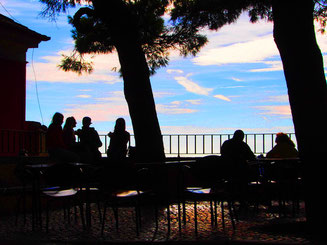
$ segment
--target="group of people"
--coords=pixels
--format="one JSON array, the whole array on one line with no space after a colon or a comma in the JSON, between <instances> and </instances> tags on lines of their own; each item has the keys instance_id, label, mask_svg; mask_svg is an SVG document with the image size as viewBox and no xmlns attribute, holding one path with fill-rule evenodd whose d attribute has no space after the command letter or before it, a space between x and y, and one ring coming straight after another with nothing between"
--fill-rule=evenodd
<instances>
[{"instance_id":1,"label":"group of people","mask_svg":"<svg viewBox=\"0 0 327 245\"><path fill-rule=\"evenodd\" d=\"M92 122L91 118L86 116L82 120L82 128L75 131L74 128L76 127L77 123L74 117L67 117L63 129L62 126L64 119L63 114L56 112L53 117L52 121L47 130L46 139L49 156L54 159L60 162L80 162L95 163L100 162L102 158L99 149L102 145L98 132L94 128L89 126L93 123ZM110 142L107 153L109 159L114 160L122 160L126 157L127 151L127 146L130 139L130 135L126 130L125 120L122 118L118 118L113 132L111 132L107 135L110 137ZM77 134L79 141L75 139Z\"/></svg>"},{"instance_id":2,"label":"group of people","mask_svg":"<svg viewBox=\"0 0 327 245\"><path fill-rule=\"evenodd\" d=\"M92 122L91 118L86 116L82 120L82 128L75 131L77 123L74 117L67 117L63 129L62 126L64 119L63 114L56 112L54 115L47 131L46 138L48 152L51 157L64 162L97 162L101 160L101 153L99 149L102 145L98 132L91 126ZM236 168L242 168L242 164L246 161L257 158L248 145L243 141L245 133L241 130L236 130L232 138L224 142L221 147L221 156L232 161ZM117 118L113 133L109 131L110 143L107 152L108 159L115 161L123 161L127 155L128 145L130 141L130 135L126 130L125 120L122 118ZM298 157L298 152L295 147L294 143L287 134L282 133L278 133L275 140L276 144L267 154L266 157L271 158L282 158ZM79 142L76 141L76 134L79 138Z\"/></svg>"},{"instance_id":3,"label":"group of people","mask_svg":"<svg viewBox=\"0 0 327 245\"><path fill-rule=\"evenodd\" d=\"M228 159L233 159L234 162L243 162L249 160L253 160L257 157L255 155L248 145L243 141L244 137L244 132L241 130L236 130L234 133L232 138L224 142L221 147L221 155ZM300 156L296 148L294 143L287 134L281 132L277 133L275 141L276 144L266 155L267 158L294 158Z\"/></svg>"}]
</instances>

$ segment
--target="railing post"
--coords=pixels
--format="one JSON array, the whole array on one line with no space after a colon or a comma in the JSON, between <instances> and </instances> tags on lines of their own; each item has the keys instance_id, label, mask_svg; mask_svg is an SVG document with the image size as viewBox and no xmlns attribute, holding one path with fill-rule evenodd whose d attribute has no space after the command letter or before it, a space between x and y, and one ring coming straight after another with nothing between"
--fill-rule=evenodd
<instances>
[{"instance_id":1,"label":"railing post","mask_svg":"<svg viewBox=\"0 0 327 245\"><path fill-rule=\"evenodd\" d=\"M263 146L262 152L266 151L265 150L265 134L262 134L262 141L263 143L262 148Z\"/></svg>"},{"instance_id":2,"label":"railing post","mask_svg":"<svg viewBox=\"0 0 327 245\"><path fill-rule=\"evenodd\" d=\"M188 135L186 135L186 154L188 154Z\"/></svg>"},{"instance_id":3,"label":"railing post","mask_svg":"<svg viewBox=\"0 0 327 245\"><path fill-rule=\"evenodd\" d=\"M180 135L178 135L178 159L180 156Z\"/></svg>"},{"instance_id":4,"label":"railing post","mask_svg":"<svg viewBox=\"0 0 327 245\"><path fill-rule=\"evenodd\" d=\"M172 151L172 149L171 146L172 148L171 143L171 139L172 135L169 135L169 152L171 155Z\"/></svg>"},{"instance_id":5,"label":"railing post","mask_svg":"<svg viewBox=\"0 0 327 245\"><path fill-rule=\"evenodd\" d=\"M205 135L203 135L203 154L205 154Z\"/></svg>"}]
</instances>

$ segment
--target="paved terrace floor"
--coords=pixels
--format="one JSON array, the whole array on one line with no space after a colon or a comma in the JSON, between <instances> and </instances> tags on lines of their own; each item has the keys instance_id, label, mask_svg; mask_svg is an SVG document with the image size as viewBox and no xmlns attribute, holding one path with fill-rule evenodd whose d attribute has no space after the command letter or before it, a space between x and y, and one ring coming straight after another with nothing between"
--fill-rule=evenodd
<instances>
[{"instance_id":1,"label":"paved terrace floor","mask_svg":"<svg viewBox=\"0 0 327 245\"><path fill-rule=\"evenodd\" d=\"M305 206L302 202L300 212L296 217L287 217L279 218L277 209L260 206L259 210L255 212L250 208L246 214L239 215L239 219L236 223L236 231L233 230L228 214L226 214L225 228L222 227L221 218L220 214L217 227L212 227L210 220L209 203L202 201L198 207L198 234L196 235L194 231L193 210L193 205L187 203L187 224L182 226L181 232L179 233L177 217L177 207L172 205L172 222L170 235L167 231L167 222L164 208L160 211L159 220L159 227L156 231L152 209L147 208L142 210L142 228L138 237L136 234L133 218L133 209L129 208L120 209L120 224L118 232L115 228L113 214L109 208L105 229L104 236L101 236L101 226L96 205L92 205L92 227L88 231L84 231L79 218L76 222L73 215L70 224L64 222L62 210L52 211L50 221L49 232L47 233L44 228L32 231L31 214L27 214L27 220L25 226L21 215L18 220L18 225L15 225L15 219L14 215L2 215L0 222L0 244L103 244L166 244L237 244L327 244L327 240L317 240L310 236L304 231L303 226L305 220L303 211ZM44 216L42 221L45 222Z\"/></svg>"}]
</instances>

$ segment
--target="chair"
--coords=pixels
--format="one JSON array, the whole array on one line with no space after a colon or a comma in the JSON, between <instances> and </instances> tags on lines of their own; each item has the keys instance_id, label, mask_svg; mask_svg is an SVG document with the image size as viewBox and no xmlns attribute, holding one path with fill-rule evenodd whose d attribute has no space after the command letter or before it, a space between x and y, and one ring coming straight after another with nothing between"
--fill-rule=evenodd
<instances>
[{"instance_id":1,"label":"chair","mask_svg":"<svg viewBox=\"0 0 327 245\"><path fill-rule=\"evenodd\" d=\"M221 166L222 160L218 157L214 156L210 156L200 160L195 164L203 164L203 165L191 167L192 166L184 165L182 168L182 179L181 177L183 208L183 219L185 225L185 217L186 213L185 204L186 201L192 201L194 206L194 223L195 233L198 234L197 209L197 203L200 201L206 201L210 202L210 207L211 225L217 225L217 204L221 204L222 224L225 229L224 210L224 203L227 202L229 208L229 212L233 228L235 230L234 214L232 207L232 198L231 194L227 189L227 180L220 177L221 173L214 172L223 170ZM204 177L210 175L206 178ZM199 171L201 167L201 171Z\"/></svg>"},{"instance_id":2,"label":"chair","mask_svg":"<svg viewBox=\"0 0 327 245\"><path fill-rule=\"evenodd\" d=\"M67 220L70 225L70 208L73 207L79 206L80 211L80 215L83 227L84 230L85 228L84 209L81 201L78 195L79 189L81 182L81 174L80 169L72 165L68 164L55 164L54 166L47 168L44 172L42 177L44 182L40 188L40 197L45 199L46 203L46 231L49 232L50 210L50 205L56 204L55 205L56 208L58 203L61 203L64 215L64 220ZM75 210L75 221L77 221L76 216L76 207Z\"/></svg>"},{"instance_id":3,"label":"chair","mask_svg":"<svg viewBox=\"0 0 327 245\"><path fill-rule=\"evenodd\" d=\"M141 226L141 211L140 206L143 205L150 200L153 201L152 197L153 197L149 190L149 181L147 181L148 177L149 169L143 168L135 171L132 179L129 183L118 185L120 184L110 182L102 183L102 189L104 201L104 205L102 223L101 233L103 236L105 226L106 218L107 207L111 207L113 211L115 219L116 226L116 230L119 231L119 208L128 207L134 208L135 230L138 237ZM158 225L156 222L156 227ZM154 213L157 214L157 212Z\"/></svg>"},{"instance_id":4,"label":"chair","mask_svg":"<svg viewBox=\"0 0 327 245\"><path fill-rule=\"evenodd\" d=\"M292 213L293 217L299 209L299 201L301 197L302 189L302 164L298 160L280 159L271 160L267 159L264 159L250 167L254 170L258 169L257 180L253 179L249 181L248 187L248 200L254 203L257 209L260 203L268 206L271 210L273 207L273 202L278 201L278 209L279 217L286 216L286 206L287 202L292 202Z\"/></svg>"},{"instance_id":5,"label":"chair","mask_svg":"<svg viewBox=\"0 0 327 245\"><path fill-rule=\"evenodd\" d=\"M53 203L58 202L56 201L62 202L62 207L64 216L64 220L67 220L69 225L70 223L70 208L73 207L79 206L80 210L80 215L84 230L85 228L85 224L83 208L77 197L78 190L73 188L66 189L62 189L59 187L52 187L48 188L44 188L42 191L43 197L47 198L46 199L46 232L50 231L49 230L50 212L49 212L51 203ZM75 221L77 221L76 212L76 208L75 211Z\"/></svg>"},{"instance_id":6,"label":"chair","mask_svg":"<svg viewBox=\"0 0 327 245\"><path fill-rule=\"evenodd\" d=\"M273 197L278 200L279 214L280 218L282 215L286 216L286 203L290 201L292 204L292 216L295 216L297 210L299 210L299 201L301 197L302 189L302 164L297 160L285 160L281 159L273 162L265 169L265 175L270 185L271 191L273 193Z\"/></svg>"}]
</instances>

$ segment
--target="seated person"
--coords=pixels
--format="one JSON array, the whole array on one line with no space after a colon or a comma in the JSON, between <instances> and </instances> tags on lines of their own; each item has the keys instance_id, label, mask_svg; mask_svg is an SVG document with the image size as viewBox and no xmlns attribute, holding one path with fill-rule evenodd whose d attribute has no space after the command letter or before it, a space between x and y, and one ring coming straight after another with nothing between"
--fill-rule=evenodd
<instances>
[{"instance_id":1,"label":"seated person","mask_svg":"<svg viewBox=\"0 0 327 245\"><path fill-rule=\"evenodd\" d=\"M241 130L236 130L232 138L224 142L221 147L221 156L225 158L233 161L234 162L246 162L246 160L253 160L256 158L254 154L248 145L243 141L244 137L244 132Z\"/></svg>"},{"instance_id":2,"label":"seated person","mask_svg":"<svg viewBox=\"0 0 327 245\"><path fill-rule=\"evenodd\" d=\"M89 160L90 162L99 161L101 158L101 153L98 148L102 146L102 142L101 141L98 133L94 128L89 126L92 124L91 119L90 117L84 117L82 120L82 125L83 123L82 129L77 130L77 132L76 132L79 137L81 145L87 150L89 156Z\"/></svg>"},{"instance_id":3,"label":"seated person","mask_svg":"<svg viewBox=\"0 0 327 245\"><path fill-rule=\"evenodd\" d=\"M247 185L247 183L250 173L249 167L247 163L248 160L252 160L256 159L255 155L247 144L243 141L244 137L244 132L241 130L236 130L232 138L224 142L221 147L221 155L224 160L229 164L229 168L230 176L235 183L239 183L240 192L243 192Z\"/></svg>"},{"instance_id":4,"label":"seated person","mask_svg":"<svg viewBox=\"0 0 327 245\"><path fill-rule=\"evenodd\" d=\"M63 136L63 131L61 126L65 117L59 112L55 113L52 119L52 123L50 124L46 134L46 141L48 152L50 157L60 161L63 162L74 162L79 161L79 156L75 153L69 150L68 146L65 144Z\"/></svg>"},{"instance_id":5,"label":"seated person","mask_svg":"<svg viewBox=\"0 0 327 245\"><path fill-rule=\"evenodd\" d=\"M277 133L275 141L276 145L272 148L272 150L267 153L266 157L269 158L295 158L299 156L299 154L295 147L295 146L294 142L290 139L288 135L284 133Z\"/></svg>"}]
</instances>

